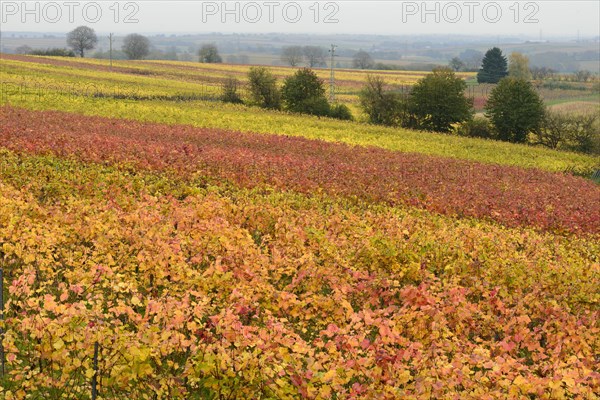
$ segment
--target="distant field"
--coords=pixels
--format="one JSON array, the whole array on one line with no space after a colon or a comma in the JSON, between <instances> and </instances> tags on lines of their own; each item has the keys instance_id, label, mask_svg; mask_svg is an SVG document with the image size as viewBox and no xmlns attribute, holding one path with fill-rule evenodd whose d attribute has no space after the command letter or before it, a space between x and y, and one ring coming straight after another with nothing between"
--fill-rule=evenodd
<instances>
[{"instance_id":1,"label":"distant field","mask_svg":"<svg viewBox=\"0 0 600 400\"><path fill-rule=\"evenodd\" d=\"M20 85L23 75L44 87L54 80L56 85L60 85L67 81L77 87L93 78L94 84L93 89L99 93L110 92L114 95L147 98L158 97L198 99L213 98L218 96L222 82L229 77L236 77L241 83L243 93L247 78L247 73L251 65L205 64L194 62L166 61L132 61L114 60L111 69L109 60L93 59L72 59L10 55L4 54L2 58L2 65L6 73L4 82ZM423 71L365 71L350 69L337 69L335 73L335 86L336 100L348 104L355 115L360 115L361 111L358 106L358 93L364 84L368 74L383 77L391 89L408 92L413 84L428 73ZM593 91L593 84L563 83L561 88L538 87L539 92L548 105L585 101L600 104L600 94ZM476 73L459 73L468 83L467 95L474 99L474 107L477 112L482 112L493 85L480 85L475 82ZM294 72L296 68L268 66L281 81ZM330 70L317 68L315 70L328 88L330 79ZM105 76L105 72L115 72L109 77ZM92 90L92 86L88 85L85 90ZM31 87L32 82L26 84Z\"/></svg>"},{"instance_id":2,"label":"distant field","mask_svg":"<svg viewBox=\"0 0 600 400\"><path fill-rule=\"evenodd\" d=\"M247 81L247 73L251 65L205 64L194 62L164 61L119 61L115 60L111 71L122 74L121 79L112 74L114 84L119 80L123 81L123 76L130 75L136 76L130 82L134 84L139 82L145 86L156 86L157 79L171 82L171 92L180 87L180 93L197 93L203 90L212 90L219 87L225 78L232 76L237 78L243 83ZM103 81L107 81L100 72L109 72L110 60L86 59L73 59L8 55L4 54L2 58L3 68L10 72L18 69L19 73L13 75L29 75L42 73L59 75L64 77L69 76L75 81L80 74L83 78L94 78ZM391 87L401 88L412 85L428 72L410 71L366 71L350 69L337 69L335 73L336 93L341 96L342 101L355 102L357 93L364 84L367 74L382 76ZM297 69L290 67L269 67L280 80L290 75ZM330 75L330 69L314 69L328 86ZM473 77L473 73L462 73L458 75L467 78ZM184 82L192 85L186 90L182 88ZM60 66L73 68L68 71L58 68ZM9 77L7 82L11 82Z\"/></svg>"},{"instance_id":3,"label":"distant field","mask_svg":"<svg viewBox=\"0 0 600 400\"><path fill-rule=\"evenodd\" d=\"M555 104L549 107L553 110L569 113L578 114L585 114L600 113L600 105L598 102L590 101L569 101Z\"/></svg>"}]
</instances>

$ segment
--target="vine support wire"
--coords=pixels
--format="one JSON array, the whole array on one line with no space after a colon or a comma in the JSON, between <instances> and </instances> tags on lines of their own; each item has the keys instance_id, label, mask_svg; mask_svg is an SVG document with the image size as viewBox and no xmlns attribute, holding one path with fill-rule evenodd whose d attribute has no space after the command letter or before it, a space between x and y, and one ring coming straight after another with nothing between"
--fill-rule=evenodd
<instances>
[{"instance_id":1,"label":"vine support wire","mask_svg":"<svg viewBox=\"0 0 600 400\"><path fill-rule=\"evenodd\" d=\"M94 345L93 368L94 373L92 377L91 386L91 398L92 400L96 400L97 399L98 391L97 384L98 384L97 380L98 376L98 358L99 346L98 342L95 342Z\"/></svg>"},{"instance_id":2,"label":"vine support wire","mask_svg":"<svg viewBox=\"0 0 600 400\"><path fill-rule=\"evenodd\" d=\"M5 372L5 357L3 344L4 334L3 324L1 324L4 320L4 295L3 273L3 269L4 268L0 267L0 376L4 376Z\"/></svg>"}]
</instances>

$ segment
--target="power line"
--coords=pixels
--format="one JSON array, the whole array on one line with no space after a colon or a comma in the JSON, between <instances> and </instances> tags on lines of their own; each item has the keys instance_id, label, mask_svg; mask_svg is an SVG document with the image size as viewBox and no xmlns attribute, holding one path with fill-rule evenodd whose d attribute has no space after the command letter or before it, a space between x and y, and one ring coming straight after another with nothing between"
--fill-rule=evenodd
<instances>
[{"instance_id":1,"label":"power line","mask_svg":"<svg viewBox=\"0 0 600 400\"><path fill-rule=\"evenodd\" d=\"M335 49L337 46L333 44L332 43L331 48L329 51L331 54L331 59L330 70L331 68L330 77L330 102L334 102L335 100L335 84L334 65Z\"/></svg>"},{"instance_id":2,"label":"power line","mask_svg":"<svg viewBox=\"0 0 600 400\"><path fill-rule=\"evenodd\" d=\"M113 33L110 33L109 36L109 44L110 62L110 69L112 72L112 59L113 61L112 53L113 37Z\"/></svg>"}]
</instances>

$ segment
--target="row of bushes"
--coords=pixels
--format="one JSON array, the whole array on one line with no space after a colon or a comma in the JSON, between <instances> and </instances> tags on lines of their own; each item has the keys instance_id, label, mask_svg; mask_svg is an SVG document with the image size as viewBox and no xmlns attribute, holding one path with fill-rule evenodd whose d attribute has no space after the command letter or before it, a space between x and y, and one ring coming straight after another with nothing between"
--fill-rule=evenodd
<instances>
[{"instance_id":1,"label":"row of bushes","mask_svg":"<svg viewBox=\"0 0 600 400\"><path fill-rule=\"evenodd\" d=\"M580 115L568 114L546 110L539 129L528 133L527 142L531 144L544 146L553 149L572 151L594 154L600 154L600 120L596 114ZM498 133L488 118L484 117L476 117L463 123L456 128L455 132L459 135L463 136L499 140Z\"/></svg>"},{"instance_id":2,"label":"row of bushes","mask_svg":"<svg viewBox=\"0 0 600 400\"><path fill-rule=\"evenodd\" d=\"M396 92L386 88L386 83L382 77L369 75L366 84L359 94L360 105L370 123L392 126L399 126L407 128L448 133L452 131L454 125L470 119L472 115L473 100L465 96L466 84L464 80L456 76L454 72L448 68L437 68L416 83L408 94Z\"/></svg>"},{"instance_id":3,"label":"row of bushes","mask_svg":"<svg viewBox=\"0 0 600 400\"><path fill-rule=\"evenodd\" d=\"M281 89L278 85L277 79L267 67L252 67L248 73L248 104L268 109L284 110L296 113L301 113L352 121L353 118L349 108L343 104L330 104L325 95L325 90L323 82L311 69L307 68L300 69L293 75L285 79ZM235 77L228 77L223 84L221 98L223 102L242 104L244 100L240 94L240 83Z\"/></svg>"},{"instance_id":4,"label":"row of bushes","mask_svg":"<svg viewBox=\"0 0 600 400\"><path fill-rule=\"evenodd\" d=\"M415 84L409 94L401 94L388 89L382 78L369 76L366 84L360 93L360 104L370 123L448 133L457 133L464 136L476 137L506 141L516 143L526 143L545 146L551 148L589 153L600 154L600 131L599 120L596 115L565 115L549 111L530 81L511 77L503 78L491 92L485 108L487 117L473 117L472 99L465 96L466 84L449 69L443 68L435 70Z\"/></svg>"},{"instance_id":5,"label":"row of bushes","mask_svg":"<svg viewBox=\"0 0 600 400\"><path fill-rule=\"evenodd\" d=\"M16 49L16 54L24 54L42 56L50 56L71 57L75 57L75 53L71 50L63 48L57 48L39 49L35 50L25 45L26 46L21 46Z\"/></svg>"}]
</instances>

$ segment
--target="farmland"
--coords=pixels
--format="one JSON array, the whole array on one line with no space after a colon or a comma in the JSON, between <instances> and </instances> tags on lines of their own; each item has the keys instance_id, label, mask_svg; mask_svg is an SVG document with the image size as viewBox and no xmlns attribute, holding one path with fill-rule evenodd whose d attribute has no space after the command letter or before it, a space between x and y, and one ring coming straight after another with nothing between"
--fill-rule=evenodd
<instances>
[{"instance_id":1,"label":"farmland","mask_svg":"<svg viewBox=\"0 0 600 400\"><path fill-rule=\"evenodd\" d=\"M67 79L88 78L93 77L103 82L111 83L115 85L126 80L129 84L137 83L145 88L152 86L158 86L169 92L155 92L155 94L177 93L181 94L200 93L204 90L214 90L218 92L221 83L226 77L233 76L245 83L249 66L203 64L188 62L160 61L114 61L112 68L107 60L80 59L68 61L54 58L39 58L27 56L3 55L4 67L11 71L10 67L17 68L21 71L30 70L28 75L38 76L42 73L53 73ZM337 70L336 75L336 82L338 94L350 101L355 102L358 91L364 83L366 72L354 70ZM372 74L384 77L389 84L395 86L412 85L420 78L424 76L426 72L410 71L377 71ZM292 74L295 69L286 67L273 67L272 70L277 78L282 79ZM329 69L318 69L318 75L325 80L329 80ZM109 75L114 79L101 78L102 73L113 71L120 74ZM471 73L462 73L461 76L467 78L474 75ZM52 67L68 67L68 70Z\"/></svg>"},{"instance_id":2,"label":"farmland","mask_svg":"<svg viewBox=\"0 0 600 400\"><path fill-rule=\"evenodd\" d=\"M512 144L374 126L217 103L197 96L201 89L218 94L218 82L233 73L243 80L248 67L167 62L118 62L108 71L107 61L4 57L0 60L2 88L0 111L0 265L4 273L6 309L2 326L7 373L0 378L0 396L6 399L90 399L90 382L96 378L102 399L328 399L333 398L434 399L594 399L600 389L600 296L600 185L577 175L589 175L598 167L598 157ZM343 71L337 77L350 102L364 81L365 72ZM396 84L411 84L423 74L391 72L385 77ZM292 69L274 69L281 78Z\"/></svg>"}]
</instances>

